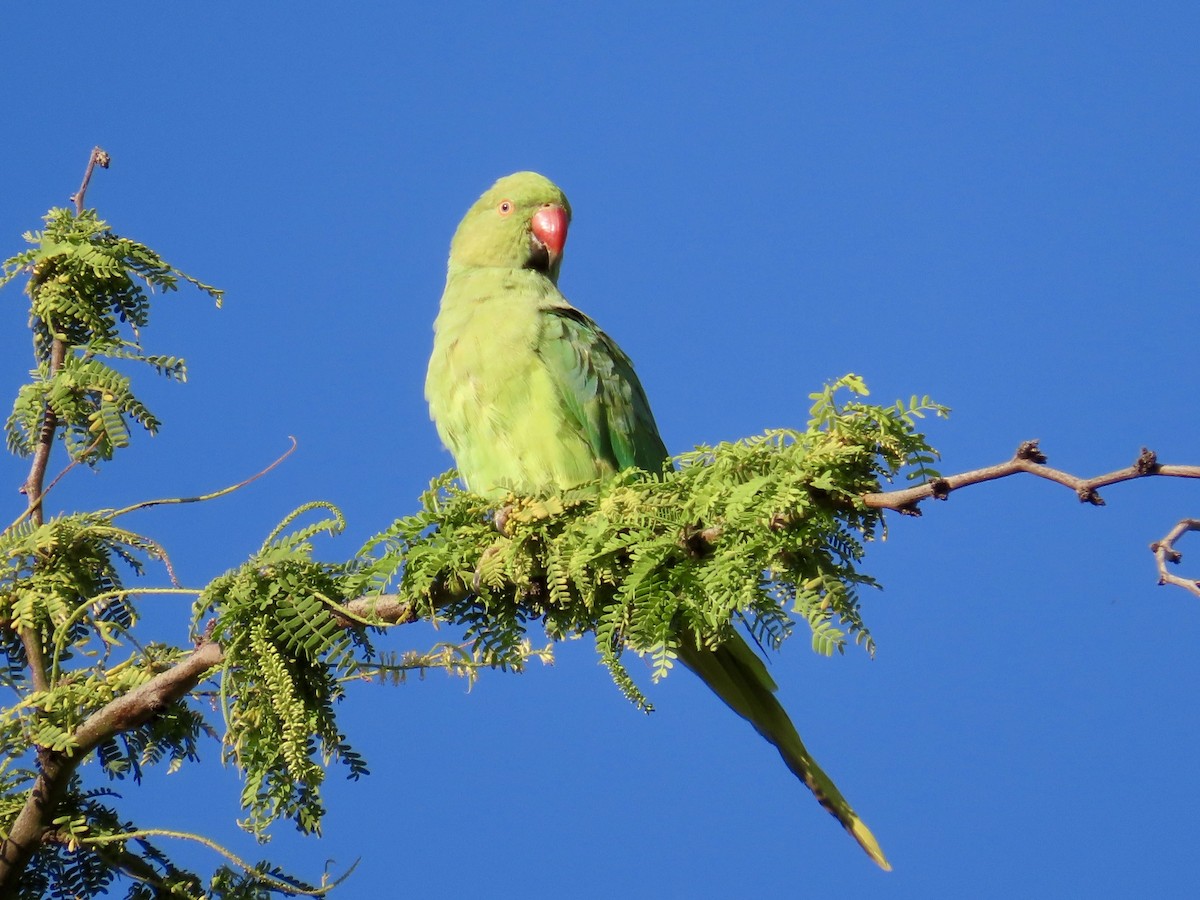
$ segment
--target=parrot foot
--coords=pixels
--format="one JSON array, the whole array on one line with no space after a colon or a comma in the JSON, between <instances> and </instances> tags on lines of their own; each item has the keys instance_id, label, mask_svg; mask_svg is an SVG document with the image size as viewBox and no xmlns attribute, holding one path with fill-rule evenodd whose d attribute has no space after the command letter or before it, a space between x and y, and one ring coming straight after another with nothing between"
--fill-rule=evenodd
<instances>
[{"instance_id":1,"label":"parrot foot","mask_svg":"<svg viewBox=\"0 0 1200 900\"><path fill-rule=\"evenodd\" d=\"M494 513L494 523L497 530L506 536L511 533L510 524L527 524L554 517L564 512L566 508L561 498L551 496L542 498L515 498Z\"/></svg>"},{"instance_id":2,"label":"parrot foot","mask_svg":"<svg viewBox=\"0 0 1200 900\"><path fill-rule=\"evenodd\" d=\"M509 519L513 511L513 504L507 504L494 512L494 526L499 533L506 535L508 534L508 527Z\"/></svg>"}]
</instances>

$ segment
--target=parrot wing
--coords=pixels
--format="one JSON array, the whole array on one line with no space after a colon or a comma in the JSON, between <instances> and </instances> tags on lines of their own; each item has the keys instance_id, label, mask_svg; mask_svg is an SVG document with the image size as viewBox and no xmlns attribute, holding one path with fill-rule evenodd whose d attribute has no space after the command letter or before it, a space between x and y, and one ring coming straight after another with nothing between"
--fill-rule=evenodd
<instances>
[{"instance_id":1,"label":"parrot wing","mask_svg":"<svg viewBox=\"0 0 1200 900\"><path fill-rule=\"evenodd\" d=\"M667 452L660 436L646 396L629 359L609 337L586 315L570 306L556 306L543 310L543 321L535 350L559 389L565 410L578 425L597 458L606 461L615 471L633 466L649 471L661 471L667 458Z\"/></svg>"}]
</instances>

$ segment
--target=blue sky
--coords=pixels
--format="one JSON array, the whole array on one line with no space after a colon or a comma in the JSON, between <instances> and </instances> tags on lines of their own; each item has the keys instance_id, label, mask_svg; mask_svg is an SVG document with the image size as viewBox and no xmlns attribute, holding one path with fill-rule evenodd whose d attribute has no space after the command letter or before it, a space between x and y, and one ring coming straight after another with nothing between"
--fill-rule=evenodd
<instances>
[{"instance_id":1,"label":"blue sky","mask_svg":"<svg viewBox=\"0 0 1200 900\"><path fill-rule=\"evenodd\" d=\"M9 90L0 171L1 255L21 250L20 234L74 191L93 143L114 156L87 197L114 226L229 294L220 312L191 293L165 297L145 336L147 348L188 358L191 383L142 385L164 428L97 475L77 472L52 494L52 511L200 492L242 479L298 439L299 451L274 475L219 503L146 513L133 525L165 542L185 582L200 584L246 558L280 517L308 499L330 499L349 516L349 534L320 548L337 559L414 506L428 479L451 465L428 419L421 387L450 234L466 207L500 174L536 168L562 185L576 211L560 286L634 358L672 452L805 421L808 392L849 370L864 375L878 400L927 393L955 408L951 421L929 425L948 473L1003 460L1024 439L1040 438L1054 465L1085 475L1123 467L1148 445L1166 461L1200 463L1195 303L1200 282L1200 70L1195 47L1200 8L1188 3L430 4L66 4L0 12L0 71ZM865 565L887 588L865 599L879 658L817 658L800 636L772 664L784 701L811 747L879 837L897 870L879 873L755 734L682 671L651 691L659 711L647 719L624 702L584 641L561 647L555 668L485 676L472 692L438 673L398 689L359 687L344 705L344 727L374 772L365 783L332 782L325 837L303 840L283 827L269 850L307 875L362 859L344 897L495 891L571 896L1191 896L1195 886L1200 608L1193 596L1157 585L1147 544L1200 507L1200 485L1161 481L1110 487L1105 509L1083 507L1066 490L1027 478L974 488L893 527ZM143 826L205 828L250 858L259 851L235 828L237 784L208 748L211 772L154 777L128 800ZM0 294L0 383L10 397L30 365L22 294ZM157 634L185 641L188 610L164 599L145 608ZM395 630L383 645L400 651L449 636L416 628ZM17 486L25 464L6 460L0 478Z\"/></svg>"}]
</instances>

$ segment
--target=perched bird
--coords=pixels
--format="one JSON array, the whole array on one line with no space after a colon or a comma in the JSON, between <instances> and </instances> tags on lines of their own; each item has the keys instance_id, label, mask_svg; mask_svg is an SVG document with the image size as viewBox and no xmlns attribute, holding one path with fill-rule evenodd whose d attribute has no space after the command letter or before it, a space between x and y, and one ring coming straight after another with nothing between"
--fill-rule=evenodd
<instances>
[{"instance_id":1,"label":"perched bird","mask_svg":"<svg viewBox=\"0 0 1200 900\"><path fill-rule=\"evenodd\" d=\"M561 190L543 175L524 171L500 179L471 206L453 236L424 392L436 427L470 491L494 497L567 488L630 466L654 472L663 469L669 459L644 391L627 356L588 316L571 306L556 286L572 210ZM682 636L678 658L778 750L786 764L883 869L891 869L875 838L809 754L775 694L776 687L760 658L736 633L714 650L702 646L694 634Z\"/></svg>"}]
</instances>

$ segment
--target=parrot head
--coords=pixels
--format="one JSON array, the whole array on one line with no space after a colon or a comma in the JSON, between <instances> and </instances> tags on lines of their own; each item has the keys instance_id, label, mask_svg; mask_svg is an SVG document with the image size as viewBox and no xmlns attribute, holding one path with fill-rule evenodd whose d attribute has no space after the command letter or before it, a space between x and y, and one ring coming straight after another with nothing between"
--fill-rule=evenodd
<instances>
[{"instance_id":1,"label":"parrot head","mask_svg":"<svg viewBox=\"0 0 1200 900\"><path fill-rule=\"evenodd\" d=\"M450 267L491 267L532 269L541 272L553 281L557 280L571 214L565 195L552 181L535 172L519 172L500 179L473 204L459 224L451 243Z\"/></svg>"}]
</instances>

